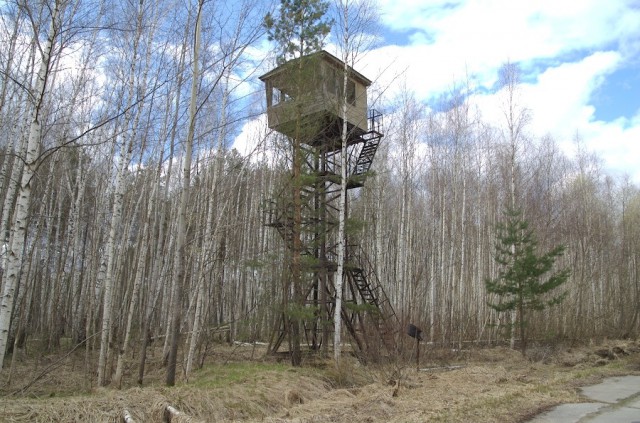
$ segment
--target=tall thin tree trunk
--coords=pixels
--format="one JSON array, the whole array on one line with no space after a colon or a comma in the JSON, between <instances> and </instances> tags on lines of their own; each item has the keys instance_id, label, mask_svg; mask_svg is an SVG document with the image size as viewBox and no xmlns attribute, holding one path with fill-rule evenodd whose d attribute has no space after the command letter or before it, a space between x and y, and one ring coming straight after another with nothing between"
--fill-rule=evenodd
<instances>
[{"instance_id":1,"label":"tall thin tree trunk","mask_svg":"<svg viewBox=\"0 0 640 423\"><path fill-rule=\"evenodd\" d=\"M121 161L117 172L114 190L113 210L111 218L109 236L106 247L107 263L105 278L103 298L103 315L100 352L98 368L98 385L106 384L107 359L112 353L110 346L112 312L115 283L121 270L122 262L118 262L115 256L116 238L118 229L122 224L124 194L125 190L124 178L133 155L134 144L138 136L138 126L142 113L142 109L138 108L133 116L131 110L126 111L123 128L127 129L131 128L131 132L124 138L121 150ZM136 22L131 62L129 63L128 78L127 106L130 110L136 102L138 88L144 92L147 72L148 72L148 51L143 74L139 76L140 86L136 88L136 80L140 49L140 44L143 34L145 34L143 0L138 3L136 14ZM123 233L128 233L129 221L124 229ZM115 264L119 264L118 269Z\"/></svg>"},{"instance_id":2,"label":"tall thin tree trunk","mask_svg":"<svg viewBox=\"0 0 640 423\"><path fill-rule=\"evenodd\" d=\"M124 363L124 358L128 352L132 326L134 316L138 307L138 298L143 279L145 266L149 249L150 230L150 222L152 218L154 202L148 202L147 211L142 230L142 239L139 245L139 252L134 279L125 328L124 336L122 342L122 346L118 352L116 369L113 381L118 389L121 389ZM149 197L154 198L156 194L157 185L156 183Z\"/></svg>"},{"instance_id":3,"label":"tall thin tree trunk","mask_svg":"<svg viewBox=\"0 0 640 423\"><path fill-rule=\"evenodd\" d=\"M341 104L342 125L341 140L340 168L341 172L340 179L340 193L338 210L339 216L338 222L337 269L335 279L335 296L334 321L334 361L339 365L341 353L342 298L346 249L346 239L345 228L347 209L347 149L348 139L347 112L348 96L347 89L349 73L348 63L350 58L349 46L349 4L345 2L342 6L343 20L344 24L343 33L343 80Z\"/></svg>"},{"instance_id":4,"label":"tall thin tree trunk","mask_svg":"<svg viewBox=\"0 0 640 423\"><path fill-rule=\"evenodd\" d=\"M28 211L31 201L32 181L38 162L40 143L42 135L41 114L45 98L52 52L54 48L54 40L57 35L60 6L57 0L52 11L46 42L41 51L42 56L34 93L35 102L30 126L23 172L20 184L16 206L15 216L11 225L12 239L8 252L8 259L5 282L0 307L0 369L2 367L9 337L9 329L14 303L14 296L19 280L24 254L25 242L27 234L27 225Z\"/></svg>"},{"instance_id":5,"label":"tall thin tree trunk","mask_svg":"<svg viewBox=\"0 0 640 423\"><path fill-rule=\"evenodd\" d=\"M227 73L225 87L221 107L221 120L218 138L216 154L218 155L214 161L212 172L212 179L210 195L208 197L208 201L205 231L205 239L204 243L207 248L202 248L201 259L201 269L197 278L196 297L196 308L192 327L192 331L185 368L185 376L188 380L192 368L201 325L204 312L205 284L207 271L205 262L208 256L214 253L214 248L218 224L214 224L215 209L220 199L215 193L218 185L218 180L223 168L225 157L224 153L225 149L224 142L227 133L226 129L227 119L227 115L226 110L230 93L228 88L229 78L229 73ZM220 220L225 214L227 200L218 215Z\"/></svg>"},{"instance_id":6,"label":"tall thin tree trunk","mask_svg":"<svg viewBox=\"0 0 640 423\"><path fill-rule=\"evenodd\" d=\"M189 125L185 148L185 154L183 162L183 170L182 189L178 214L174 276L172 288L172 298L170 324L170 345L165 384L169 387L175 384L182 302L182 287L186 273L186 231L187 207L190 195L192 150L194 141L197 109L197 97L200 72L199 67L199 54L201 38L201 23L204 0L199 0L196 13L195 36L192 67L192 75L191 94L189 110Z\"/></svg>"}]
</instances>

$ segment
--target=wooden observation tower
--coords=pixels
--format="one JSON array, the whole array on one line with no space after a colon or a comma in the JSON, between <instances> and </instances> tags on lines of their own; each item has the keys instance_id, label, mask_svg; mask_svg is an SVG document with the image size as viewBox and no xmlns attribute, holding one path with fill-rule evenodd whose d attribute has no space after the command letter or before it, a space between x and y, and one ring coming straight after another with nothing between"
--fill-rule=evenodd
<instances>
[{"instance_id":1,"label":"wooden observation tower","mask_svg":"<svg viewBox=\"0 0 640 423\"><path fill-rule=\"evenodd\" d=\"M335 306L335 274L337 267L337 235L342 155L344 62L324 50L285 63L260 77L266 87L268 126L272 129L284 135L299 149L300 158L299 207L299 253L302 257L302 278L305 300L303 343L316 350L321 349L326 351L333 328L333 318ZM347 239L344 270L342 320L352 339L355 352L363 356L372 357L385 350L389 353L395 352L395 338L399 325L397 317L368 260L353 239ZM382 138L382 114L367 108L367 88L372 82L348 66L348 80L346 85L347 155L347 189L352 190L363 186ZM285 187L265 207L265 225L276 228L290 251L294 248L294 202L289 190ZM269 352L276 353L286 338L288 325L287 315L283 313L270 341Z\"/></svg>"}]
</instances>

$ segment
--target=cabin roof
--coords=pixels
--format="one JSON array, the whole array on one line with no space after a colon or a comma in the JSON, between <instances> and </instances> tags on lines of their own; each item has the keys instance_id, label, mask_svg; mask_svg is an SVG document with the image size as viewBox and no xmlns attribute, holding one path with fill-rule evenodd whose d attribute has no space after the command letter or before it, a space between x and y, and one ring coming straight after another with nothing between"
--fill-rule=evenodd
<instances>
[{"instance_id":1,"label":"cabin roof","mask_svg":"<svg viewBox=\"0 0 640 423\"><path fill-rule=\"evenodd\" d=\"M322 50L303 57L307 58L314 56L320 56L323 61L327 62L335 68L342 70L344 65L344 62L335 56L324 50ZM298 58L289 61L279 66L259 77L259 79L263 82L277 75L286 71L294 63L302 58ZM370 80L350 66L348 66L349 76L357 82L367 87L371 85L372 81Z\"/></svg>"}]
</instances>

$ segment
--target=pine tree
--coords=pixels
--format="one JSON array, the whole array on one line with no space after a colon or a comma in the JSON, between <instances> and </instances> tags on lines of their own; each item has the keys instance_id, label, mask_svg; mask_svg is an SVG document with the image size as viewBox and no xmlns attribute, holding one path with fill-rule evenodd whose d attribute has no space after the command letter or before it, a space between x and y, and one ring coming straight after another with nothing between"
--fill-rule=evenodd
<instances>
[{"instance_id":1,"label":"pine tree","mask_svg":"<svg viewBox=\"0 0 640 423\"><path fill-rule=\"evenodd\" d=\"M553 269L556 259L564 254L565 247L561 245L555 247L545 254L540 255L536 253L537 243L534 233L529 227L529 223L521 217L521 211L508 209L505 214L506 221L498 225L496 251L494 259L500 268L498 278L485 280L488 293L497 295L500 299L498 303L488 303L489 306L499 312L512 311L517 312L517 324L521 341L521 352L525 356L527 344L528 311L539 311L562 302L566 295L566 291L556 295L553 291L567 281L570 275L570 269L566 268L549 273Z\"/></svg>"},{"instance_id":2,"label":"pine tree","mask_svg":"<svg viewBox=\"0 0 640 423\"><path fill-rule=\"evenodd\" d=\"M289 60L298 58L320 50L322 48L325 37L330 33L331 21L325 18L330 3L323 0L281 0L278 16L268 13L264 19L264 25L268 33L268 40L276 43L278 50L277 60L280 65Z\"/></svg>"},{"instance_id":3,"label":"pine tree","mask_svg":"<svg viewBox=\"0 0 640 423\"><path fill-rule=\"evenodd\" d=\"M285 308L290 315L288 332L290 338L292 366L301 365L301 345L302 316L300 312L304 307L304 289L302 285L302 200L301 196L303 156L301 145L310 128L303 128L302 121L301 99L308 86L310 76L303 73L305 56L321 49L325 38L330 30L331 22L324 18L329 6L328 1L318 0L281 0L278 17L275 17L270 13L265 16L264 25L267 31L269 40L276 43L278 50L277 63L282 64L290 60L297 59L298 63L291 76L295 86L293 95L298 101L296 109L296 126L295 135L291 141L293 158L291 194L293 205L292 228L292 247L290 265L290 280L284 282ZM287 306L289 291L289 282L293 290L293 303Z\"/></svg>"}]
</instances>

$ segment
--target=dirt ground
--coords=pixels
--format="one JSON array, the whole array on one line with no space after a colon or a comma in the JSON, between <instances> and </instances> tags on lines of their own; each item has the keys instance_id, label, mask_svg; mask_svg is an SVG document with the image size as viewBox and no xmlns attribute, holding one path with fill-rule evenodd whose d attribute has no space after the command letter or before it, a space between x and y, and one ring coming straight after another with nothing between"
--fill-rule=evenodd
<instances>
[{"instance_id":1,"label":"dirt ground","mask_svg":"<svg viewBox=\"0 0 640 423\"><path fill-rule=\"evenodd\" d=\"M561 403L582 401L578 388L614 375L640 375L640 343L636 341L609 341L598 345L578 346L539 346L530 348L528 358L505 347L462 350L423 348L420 369L416 368L415 361L365 365L350 357L345 357L339 369L331 361L309 356L301 368L293 368L273 357L265 357L263 347L247 345L217 345L203 367L194 372L189 381L181 380L173 389L162 386L164 371L157 357L151 360L143 387L134 387L137 371L137 357L131 357L123 389L95 388L95 375L87 369L95 366L93 358L89 367L83 353L21 359L15 366L8 384L9 371L6 367L0 374L0 422L120 422L126 409L135 422L161 421L166 406L171 405L183 414L177 421L244 422L524 422L541 411Z\"/></svg>"}]
</instances>

